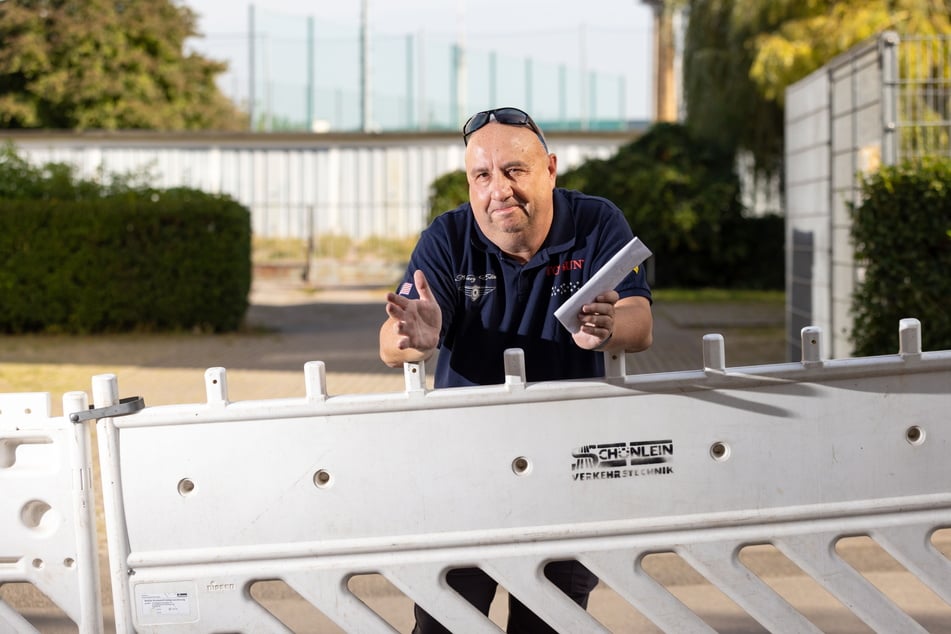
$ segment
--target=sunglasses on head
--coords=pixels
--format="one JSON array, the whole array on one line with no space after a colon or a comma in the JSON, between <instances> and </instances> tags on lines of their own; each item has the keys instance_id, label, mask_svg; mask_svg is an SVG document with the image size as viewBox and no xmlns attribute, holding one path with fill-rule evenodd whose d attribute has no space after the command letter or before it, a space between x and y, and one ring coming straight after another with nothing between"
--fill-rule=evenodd
<instances>
[{"instance_id":1,"label":"sunglasses on head","mask_svg":"<svg viewBox=\"0 0 951 634\"><path fill-rule=\"evenodd\" d=\"M470 117L463 127L464 141L466 146L471 135L486 125L493 119L499 123L506 125L527 127L535 133L547 152L548 147L540 129L526 112L514 107L505 107L479 112Z\"/></svg>"}]
</instances>

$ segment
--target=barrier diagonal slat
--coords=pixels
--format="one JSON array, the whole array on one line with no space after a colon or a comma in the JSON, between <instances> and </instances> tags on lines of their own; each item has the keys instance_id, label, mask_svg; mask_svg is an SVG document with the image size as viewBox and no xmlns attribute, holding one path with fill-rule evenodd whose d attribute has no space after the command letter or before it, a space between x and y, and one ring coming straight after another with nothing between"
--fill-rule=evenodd
<instances>
[{"instance_id":1,"label":"barrier diagonal slat","mask_svg":"<svg viewBox=\"0 0 951 634\"><path fill-rule=\"evenodd\" d=\"M934 529L934 525L908 525L906 526L894 526L875 529L871 533L872 538L899 562L947 603L951 606L951 562L929 542L929 538Z\"/></svg>"},{"instance_id":2,"label":"barrier diagonal slat","mask_svg":"<svg viewBox=\"0 0 951 634\"><path fill-rule=\"evenodd\" d=\"M412 597L417 604L451 632L470 632L474 634L496 634L500 631L498 627L451 588L443 576L446 566L438 563L405 564L395 567L387 567L386 577L408 597Z\"/></svg>"},{"instance_id":3,"label":"barrier diagonal slat","mask_svg":"<svg viewBox=\"0 0 951 634\"><path fill-rule=\"evenodd\" d=\"M871 628L878 632L927 632L917 621L907 615L851 566L834 554L834 543L842 534L819 534L786 537L775 540L775 546Z\"/></svg>"},{"instance_id":4,"label":"barrier diagonal slat","mask_svg":"<svg viewBox=\"0 0 951 634\"><path fill-rule=\"evenodd\" d=\"M647 618L665 632L679 632L684 631L713 634L715 630L699 617L668 590L635 564L643 553L642 551L611 550L603 552L586 551L579 556L579 560L591 569L605 583Z\"/></svg>"},{"instance_id":5,"label":"barrier diagonal slat","mask_svg":"<svg viewBox=\"0 0 951 634\"><path fill-rule=\"evenodd\" d=\"M494 558L485 565L486 571L533 612L551 625L557 625L562 631L577 632L609 632L601 624L549 581L545 577L543 571L546 562L525 557L516 558Z\"/></svg>"},{"instance_id":6,"label":"barrier diagonal slat","mask_svg":"<svg viewBox=\"0 0 951 634\"><path fill-rule=\"evenodd\" d=\"M389 634L395 631L388 623L359 599L352 594L346 586L346 578L340 575L327 574L323 575L305 572L285 573L282 579L302 597L308 601L343 629L368 634Z\"/></svg>"},{"instance_id":7,"label":"barrier diagonal slat","mask_svg":"<svg viewBox=\"0 0 951 634\"><path fill-rule=\"evenodd\" d=\"M679 554L699 572L746 611L769 631L790 631L819 634L821 630L814 625L747 568L738 561L738 554L741 544L728 542L722 543L708 543L692 543L677 550Z\"/></svg>"},{"instance_id":8,"label":"barrier diagonal slat","mask_svg":"<svg viewBox=\"0 0 951 634\"><path fill-rule=\"evenodd\" d=\"M36 628L15 609L0 599L0 625L2 625L2 631L15 634L34 634L37 632Z\"/></svg>"}]
</instances>

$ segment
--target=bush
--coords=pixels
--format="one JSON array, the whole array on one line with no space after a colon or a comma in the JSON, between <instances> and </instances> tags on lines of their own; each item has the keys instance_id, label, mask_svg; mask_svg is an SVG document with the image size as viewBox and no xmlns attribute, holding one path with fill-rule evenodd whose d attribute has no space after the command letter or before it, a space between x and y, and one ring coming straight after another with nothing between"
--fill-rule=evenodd
<instances>
[{"instance_id":1,"label":"bush","mask_svg":"<svg viewBox=\"0 0 951 634\"><path fill-rule=\"evenodd\" d=\"M445 174L439 177L432 183L430 188L432 193L429 199L430 212L428 218L429 222L442 213L453 209L463 203L468 201L468 181L464 170L457 170Z\"/></svg>"},{"instance_id":2,"label":"bush","mask_svg":"<svg viewBox=\"0 0 951 634\"><path fill-rule=\"evenodd\" d=\"M853 294L853 325L851 335L857 357L893 353L897 350L899 320L912 316L922 321L922 345L925 350L951 349L951 322L947 310L951 287L948 272L951 268L951 162L947 159L928 159L885 168L862 180L863 201L851 209L853 219L852 232L857 263L864 268L864 277Z\"/></svg>"},{"instance_id":3,"label":"bush","mask_svg":"<svg viewBox=\"0 0 951 634\"><path fill-rule=\"evenodd\" d=\"M27 164L8 149L0 154L0 180L6 200L0 200L0 261L6 263L0 271L0 331L16 333L36 331L80 333L196 329L225 332L239 327L247 309L251 278L251 234L249 210L230 198L188 189L152 190L119 178L105 184L75 179L70 166L51 164L38 169Z\"/></svg>"}]
</instances>

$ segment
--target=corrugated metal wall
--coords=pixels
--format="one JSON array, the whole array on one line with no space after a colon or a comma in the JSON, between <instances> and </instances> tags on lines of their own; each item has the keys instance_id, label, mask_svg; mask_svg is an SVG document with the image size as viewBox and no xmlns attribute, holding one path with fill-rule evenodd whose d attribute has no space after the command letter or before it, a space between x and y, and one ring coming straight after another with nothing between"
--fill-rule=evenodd
<instances>
[{"instance_id":1,"label":"corrugated metal wall","mask_svg":"<svg viewBox=\"0 0 951 634\"><path fill-rule=\"evenodd\" d=\"M257 236L305 238L312 234L336 234L359 240L374 236L399 238L414 236L425 227L431 184L437 177L464 166L464 147L458 134L344 135L280 134L144 133L140 132L34 133L0 132L0 141L11 140L21 155L37 165L52 161L75 164L84 177L94 177L100 170L107 174L149 173L156 188L186 186L230 195L251 209L253 230ZM588 132L547 134L550 147L559 157L560 172L575 166L589 158L607 158L635 136L635 132L613 133Z\"/></svg>"}]
</instances>

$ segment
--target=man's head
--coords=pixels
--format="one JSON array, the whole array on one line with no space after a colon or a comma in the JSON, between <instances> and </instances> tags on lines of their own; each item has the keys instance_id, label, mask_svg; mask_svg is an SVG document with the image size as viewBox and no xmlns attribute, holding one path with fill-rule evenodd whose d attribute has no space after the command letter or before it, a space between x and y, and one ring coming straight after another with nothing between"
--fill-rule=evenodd
<instances>
[{"instance_id":1,"label":"man's head","mask_svg":"<svg viewBox=\"0 0 951 634\"><path fill-rule=\"evenodd\" d=\"M488 238L507 253L527 260L541 246L550 228L553 215L552 191L555 185L557 159L554 154L549 154L541 131L526 113L514 108L503 108L475 114L463 129L466 146L466 167L470 200L477 223Z\"/></svg>"}]
</instances>

